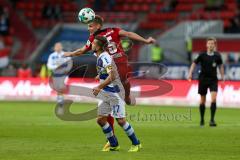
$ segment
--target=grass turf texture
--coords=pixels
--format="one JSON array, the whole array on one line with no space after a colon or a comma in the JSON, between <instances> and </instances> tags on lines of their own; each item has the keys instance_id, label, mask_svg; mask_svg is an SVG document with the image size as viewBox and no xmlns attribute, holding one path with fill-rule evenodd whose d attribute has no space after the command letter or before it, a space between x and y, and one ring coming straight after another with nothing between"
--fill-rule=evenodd
<instances>
[{"instance_id":1,"label":"grass turf texture","mask_svg":"<svg viewBox=\"0 0 240 160\"><path fill-rule=\"evenodd\" d=\"M240 140L239 136L240 130L240 109L218 109L216 119L219 127L213 128L208 127L209 113L209 109L207 109L206 116L206 126L202 128L199 127L199 116L197 108L162 107L150 106L127 107L128 117L129 121L134 128L143 145L143 149L137 153L129 153L126 151L130 148L130 143L127 137L120 127L116 125L116 133L120 143L121 149L119 152L111 152L106 153L100 151L105 141L104 136L94 120L82 122L69 122L63 121L57 118L54 113L55 104L43 102L0 102L0 160L58 160L100 160L123 160L138 159L136 160L157 159L171 160L173 159L180 160L195 159L193 160L204 159L216 159L220 160L231 159L240 159ZM75 103L70 110L75 113L83 112L95 107L95 104L79 104Z\"/></svg>"}]
</instances>

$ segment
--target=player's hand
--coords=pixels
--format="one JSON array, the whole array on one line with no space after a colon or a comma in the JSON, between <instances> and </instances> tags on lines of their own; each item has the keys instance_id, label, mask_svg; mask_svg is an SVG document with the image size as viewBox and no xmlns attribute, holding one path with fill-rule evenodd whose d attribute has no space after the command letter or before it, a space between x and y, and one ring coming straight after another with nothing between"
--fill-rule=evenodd
<instances>
[{"instance_id":1,"label":"player's hand","mask_svg":"<svg viewBox=\"0 0 240 160\"><path fill-rule=\"evenodd\" d=\"M225 81L225 77L222 77L222 82L224 85Z\"/></svg>"},{"instance_id":2,"label":"player's hand","mask_svg":"<svg viewBox=\"0 0 240 160\"><path fill-rule=\"evenodd\" d=\"M72 52L64 52L64 56L67 57L71 57L72 56Z\"/></svg>"},{"instance_id":3,"label":"player's hand","mask_svg":"<svg viewBox=\"0 0 240 160\"><path fill-rule=\"evenodd\" d=\"M188 80L190 83L192 79L192 75L190 75L192 74L188 75Z\"/></svg>"},{"instance_id":4,"label":"player's hand","mask_svg":"<svg viewBox=\"0 0 240 160\"><path fill-rule=\"evenodd\" d=\"M146 40L147 45L148 44L152 44L156 42L156 40L154 38L150 37Z\"/></svg>"},{"instance_id":5,"label":"player's hand","mask_svg":"<svg viewBox=\"0 0 240 160\"><path fill-rule=\"evenodd\" d=\"M100 80L100 78L98 74L95 78L95 80Z\"/></svg>"},{"instance_id":6,"label":"player's hand","mask_svg":"<svg viewBox=\"0 0 240 160\"><path fill-rule=\"evenodd\" d=\"M101 89L98 87L94 87L93 90L93 95L97 96Z\"/></svg>"}]
</instances>

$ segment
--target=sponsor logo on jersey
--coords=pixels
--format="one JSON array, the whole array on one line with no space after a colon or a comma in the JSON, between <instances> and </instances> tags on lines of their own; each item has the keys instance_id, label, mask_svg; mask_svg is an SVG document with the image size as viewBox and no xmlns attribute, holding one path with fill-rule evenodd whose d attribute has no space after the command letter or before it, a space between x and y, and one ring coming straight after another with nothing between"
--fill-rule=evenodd
<instances>
[{"instance_id":1,"label":"sponsor logo on jersey","mask_svg":"<svg viewBox=\"0 0 240 160\"><path fill-rule=\"evenodd\" d=\"M216 67L216 62L213 62L212 66L215 67Z\"/></svg>"},{"instance_id":2,"label":"sponsor logo on jersey","mask_svg":"<svg viewBox=\"0 0 240 160\"><path fill-rule=\"evenodd\" d=\"M92 43L88 40L86 44L88 48L91 44Z\"/></svg>"}]
</instances>

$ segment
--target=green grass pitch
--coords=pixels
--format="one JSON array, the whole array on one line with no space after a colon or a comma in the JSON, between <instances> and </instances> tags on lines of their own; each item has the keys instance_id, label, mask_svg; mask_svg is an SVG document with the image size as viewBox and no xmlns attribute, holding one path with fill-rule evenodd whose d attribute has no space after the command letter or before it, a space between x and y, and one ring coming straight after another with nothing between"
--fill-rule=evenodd
<instances>
[{"instance_id":1,"label":"green grass pitch","mask_svg":"<svg viewBox=\"0 0 240 160\"><path fill-rule=\"evenodd\" d=\"M240 109L218 109L216 119L219 127L213 128L208 127L209 115L209 109L207 109L206 116L206 126L202 128L199 127L199 116L197 107L169 107L145 106L127 107L128 119L134 128L137 135L142 142L143 148L139 153L129 153L126 151L130 148L130 143L127 137L120 127L115 125L117 135L121 148L119 152L109 152L105 153L100 151L105 141L104 135L101 130L97 125L95 119L89 121L79 122L71 122L63 121L57 118L54 113L55 104L44 102L0 102L0 160L149 160L147 159L156 160L198 160L202 159L207 160L213 159L221 160L240 159ZM70 110L75 113L83 112L95 107L95 104L79 104L75 103Z\"/></svg>"}]
</instances>

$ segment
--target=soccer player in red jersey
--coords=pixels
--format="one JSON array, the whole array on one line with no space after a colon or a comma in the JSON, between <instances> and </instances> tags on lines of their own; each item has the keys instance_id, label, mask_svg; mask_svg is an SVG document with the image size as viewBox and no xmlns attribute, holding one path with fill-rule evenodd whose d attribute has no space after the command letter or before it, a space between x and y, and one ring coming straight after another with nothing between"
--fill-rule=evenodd
<instances>
[{"instance_id":1,"label":"soccer player in red jersey","mask_svg":"<svg viewBox=\"0 0 240 160\"><path fill-rule=\"evenodd\" d=\"M127 104L131 104L130 91L130 84L128 80L128 75L129 69L127 55L125 54L123 49L121 45L121 37L127 37L132 40L134 40L145 43L146 44L150 44L155 43L156 40L154 38L150 37L146 39L139 35L133 32L129 32L124 30L120 28L108 28L102 29L103 22L103 18L97 15L96 15L94 20L88 24L88 30L90 34L89 38L85 46L72 52L65 52L64 55L67 56L78 56L83 54L91 50L92 50L92 44L95 36L103 36L107 38L108 42L108 46L106 46L110 55L112 56L117 67L120 78L125 90L125 101ZM108 122L111 126L113 128L114 119L110 115L108 119Z\"/></svg>"}]
</instances>

